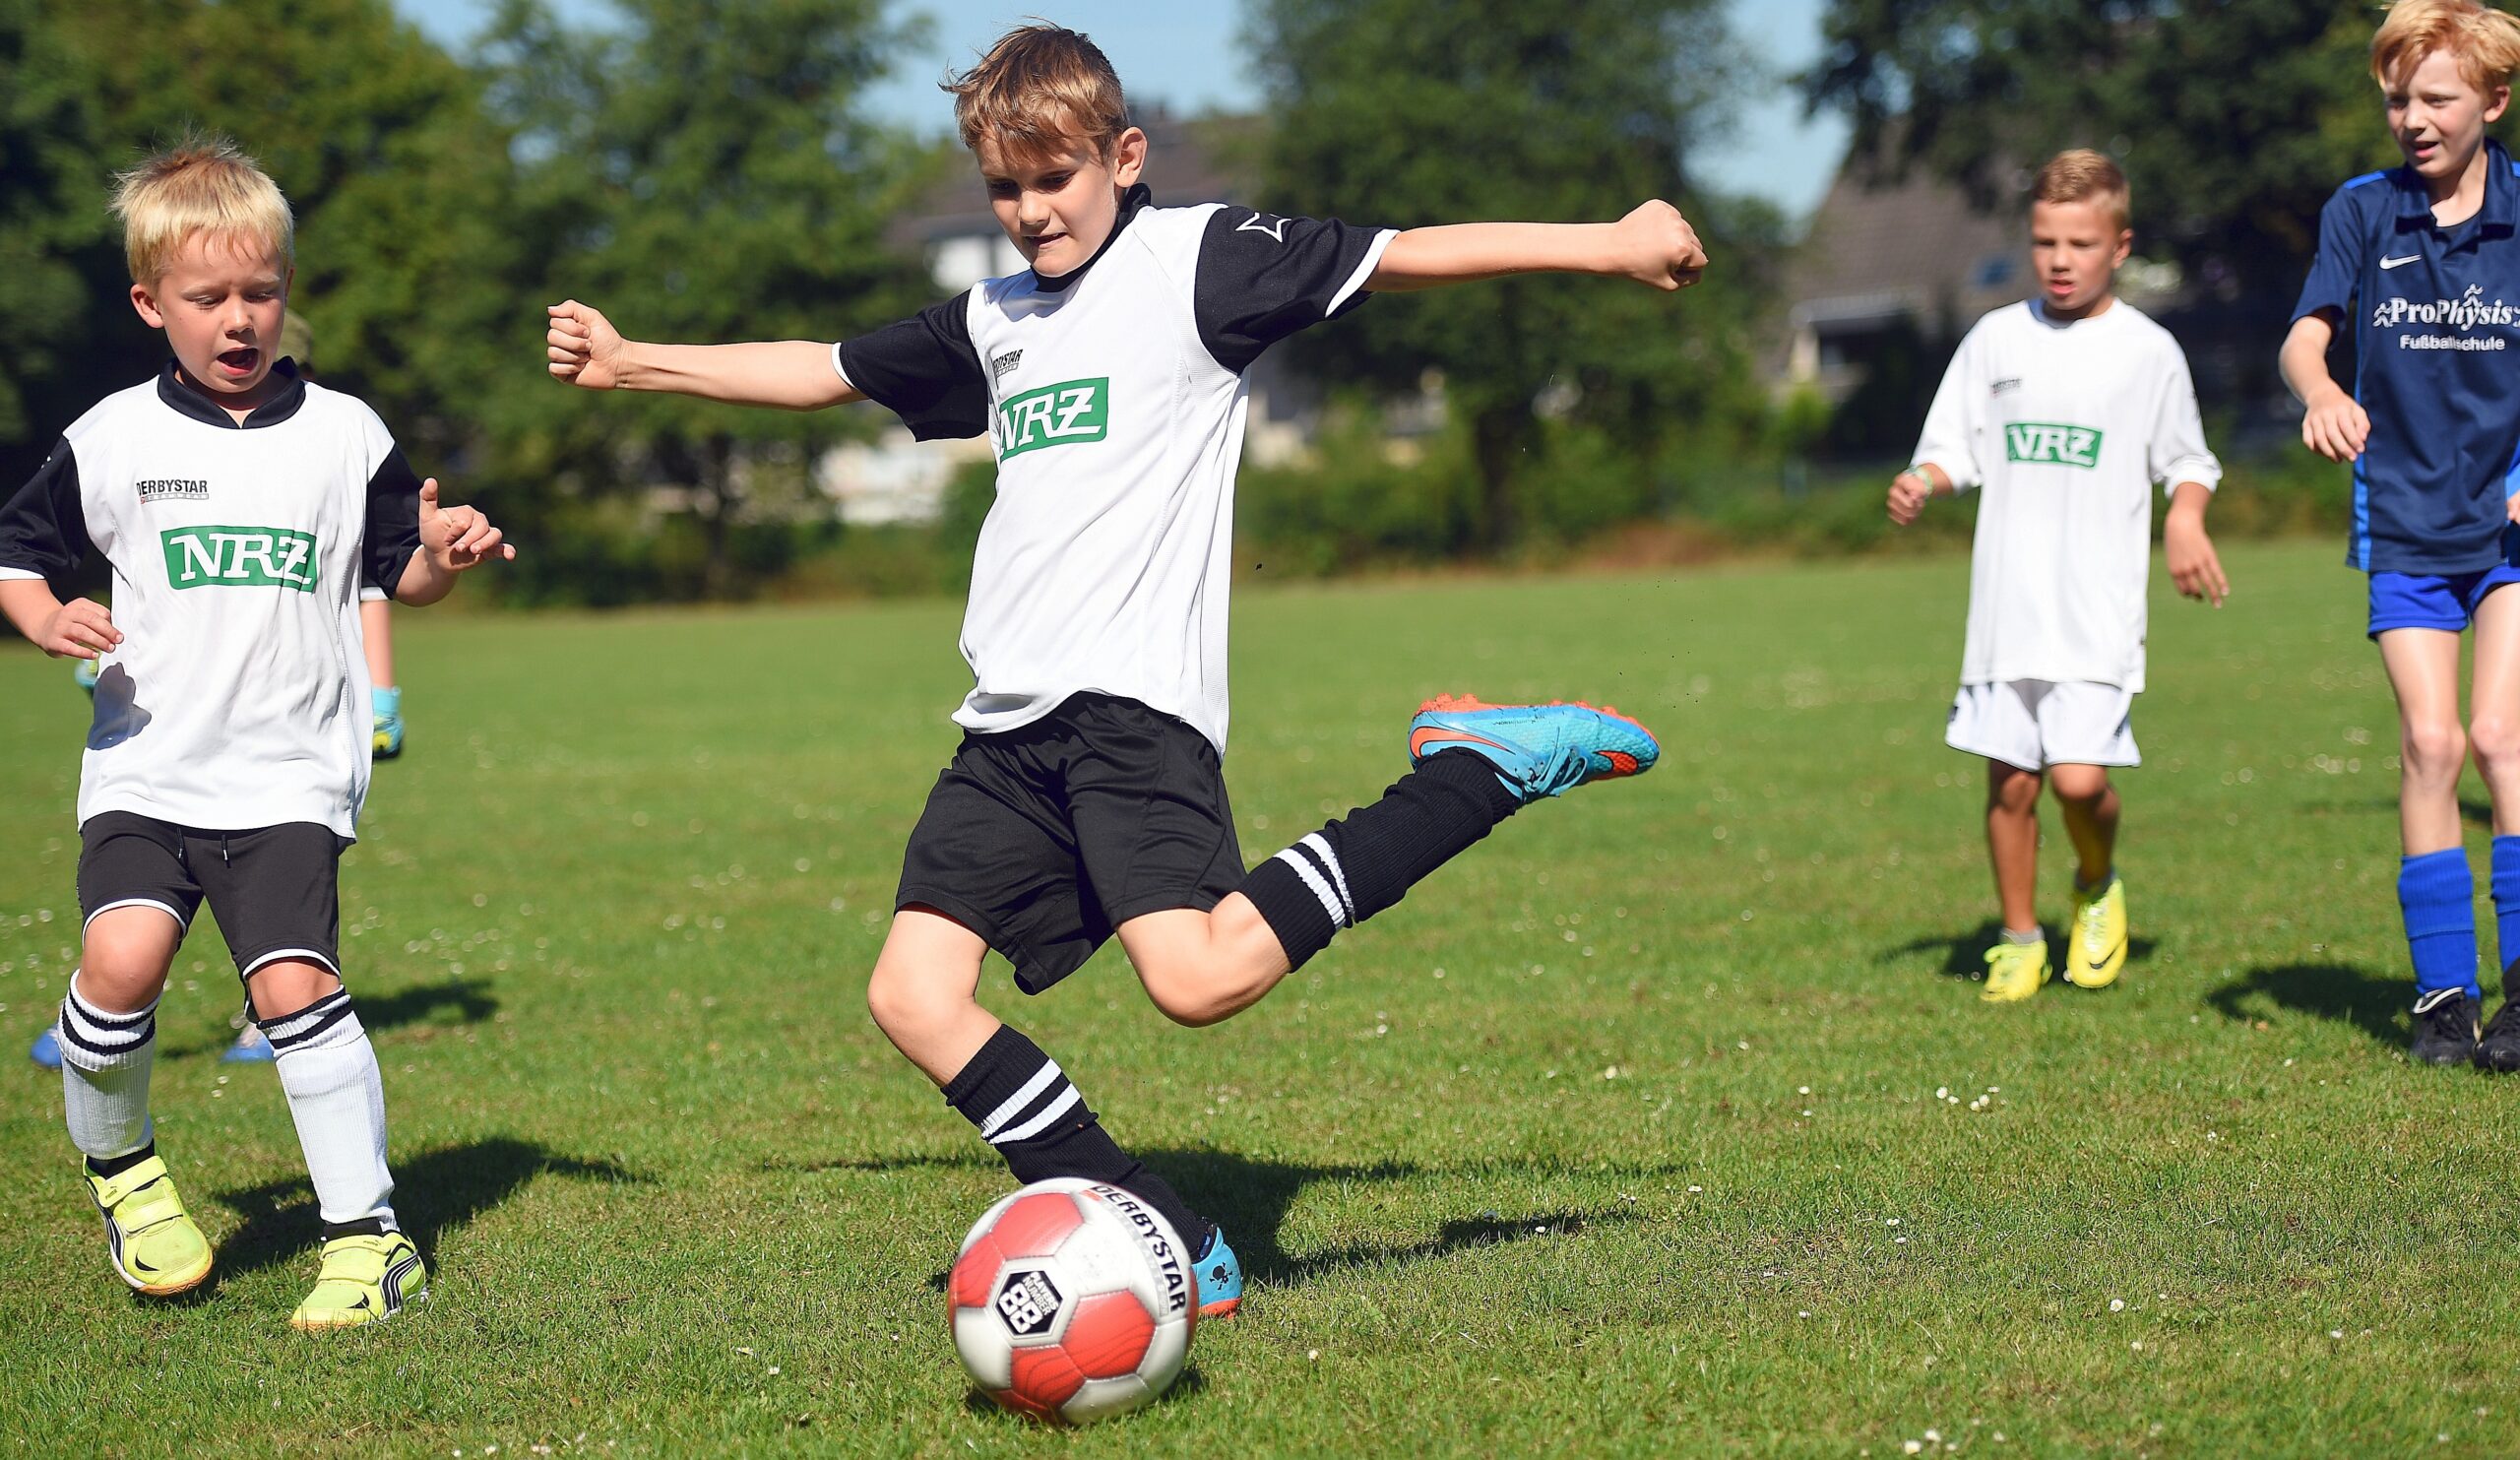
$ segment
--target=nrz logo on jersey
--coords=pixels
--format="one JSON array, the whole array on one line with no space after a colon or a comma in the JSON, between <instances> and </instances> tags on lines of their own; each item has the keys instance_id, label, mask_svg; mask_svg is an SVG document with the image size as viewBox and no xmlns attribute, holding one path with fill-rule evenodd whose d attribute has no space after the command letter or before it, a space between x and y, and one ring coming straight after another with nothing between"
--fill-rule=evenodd
<instances>
[{"instance_id":1,"label":"nrz logo on jersey","mask_svg":"<svg viewBox=\"0 0 2520 1460\"><path fill-rule=\"evenodd\" d=\"M2019 463L2061 465L2096 470L2104 434L2101 430L2073 425L2036 422L2015 422L2004 426L2008 460Z\"/></svg>"},{"instance_id":2,"label":"nrz logo on jersey","mask_svg":"<svg viewBox=\"0 0 2520 1460\"><path fill-rule=\"evenodd\" d=\"M143 503L166 499L187 500L206 499L209 494L210 484L206 479L143 479L136 483L138 498Z\"/></svg>"},{"instance_id":3,"label":"nrz logo on jersey","mask_svg":"<svg viewBox=\"0 0 2520 1460\"><path fill-rule=\"evenodd\" d=\"M169 529L160 534L169 581L176 590L212 586L280 587L312 593L317 579L317 539L311 534L272 528L205 526Z\"/></svg>"},{"instance_id":4,"label":"nrz logo on jersey","mask_svg":"<svg viewBox=\"0 0 2520 1460\"><path fill-rule=\"evenodd\" d=\"M1108 426L1108 377L1066 382L1024 393L1004 401L998 408L997 444L1001 460L1038 448L1105 439Z\"/></svg>"}]
</instances>

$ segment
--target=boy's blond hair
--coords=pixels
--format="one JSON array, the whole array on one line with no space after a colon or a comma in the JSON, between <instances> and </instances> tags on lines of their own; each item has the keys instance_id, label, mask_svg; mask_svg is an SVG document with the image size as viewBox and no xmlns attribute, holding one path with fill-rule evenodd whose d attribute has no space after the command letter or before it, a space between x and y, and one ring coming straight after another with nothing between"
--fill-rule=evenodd
<instances>
[{"instance_id":1,"label":"boy's blond hair","mask_svg":"<svg viewBox=\"0 0 2520 1460\"><path fill-rule=\"evenodd\" d=\"M1084 34L1042 22L1021 26L1002 36L976 65L942 85L954 96L960 141L976 154L984 141L1011 159L1038 162L1080 141L1105 159L1131 124L1123 89L1106 55Z\"/></svg>"},{"instance_id":2,"label":"boy's blond hair","mask_svg":"<svg viewBox=\"0 0 2520 1460\"><path fill-rule=\"evenodd\" d=\"M277 184L231 142L221 137L194 137L117 175L111 210L123 222L127 262L134 283L151 286L161 280L186 241L200 234L265 247L286 264L292 257L294 217Z\"/></svg>"},{"instance_id":3,"label":"boy's blond hair","mask_svg":"<svg viewBox=\"0 0 2520 1460\"><path fill-rule=\"evenodd\" d=\"M2032 185L2033 202L2052 204L2097 203L2120 230L2128 227L2130 216L2130 188L2125 174L2116 162L2097 151L2078 149L2059 154L2041 168Z\"/></svg>"},{"instance_id":4,"label":"boy's blond hair","mask_svg":"<svg viewBox=\"0 0 2520 1460\"><path fill-rule=\"evenodd\" d=\"M2483 95L2510 85L2520 66L2520 19L2473 0L2401 0L2392 5L2373 38L2370 58L2372 78L2384 88L2407 77L2427 55L2446 49L2456 58L2462 78Z\"/></svg>"}]
</instances>

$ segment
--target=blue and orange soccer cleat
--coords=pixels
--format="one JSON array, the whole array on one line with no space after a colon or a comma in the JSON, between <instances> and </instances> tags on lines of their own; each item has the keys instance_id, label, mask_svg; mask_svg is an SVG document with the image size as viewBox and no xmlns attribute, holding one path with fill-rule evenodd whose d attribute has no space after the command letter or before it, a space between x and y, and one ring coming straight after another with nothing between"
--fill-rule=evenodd
<instances>
[{"instance_id":1,"label":"blue and orange soccer cleat","mask_svg":"<svg viewBox=\"0 0 2520 1460\"><path fill-rule=\"evenodd\" d=\"M1642 725L1611 710L1579 703L1492 706L1468 696L1440 695L1422 706L1411 725L1410 749L1413 767L1441 751L1466 748L1489 760L1505 789L1525 804L1597 780L1632 777L1650 770L1660 757L1659 743Z\"/></svg>"},{"instance_id":2,"label":"blue and orange soccer cleat","mask_svg":"<svg viewBox=\"0 0 2520 1460\"><path fill-rule=\"evenodd\" d=\"M1200 1302L1198 1316L1203 1319L1227 1317L1237 1311L1243 1295L1243 1276L1238 1259L1218 1229L1213 1227L1195 1261Z\"/></svg>"}]
</instances>

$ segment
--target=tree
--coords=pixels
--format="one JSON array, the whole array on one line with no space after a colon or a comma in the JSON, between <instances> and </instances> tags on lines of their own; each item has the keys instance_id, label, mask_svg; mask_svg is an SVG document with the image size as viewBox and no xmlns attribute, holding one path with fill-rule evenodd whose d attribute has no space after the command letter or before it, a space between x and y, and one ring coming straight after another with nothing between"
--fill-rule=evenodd
<instances>
[{"instance_id":1,"label":"tree","mask_svg":"<svg viewBox=\"0 0 2520 1460\"><path fill-rule=\"evenodd\" d=\"M49 88L73 88L94 141L82 153L69 111L57 118L52 147L69 172L59 187L61 220L44 253L58 300L77 311L78 359L48 386L45 429L55 429L101 396L146 377L163 356L163 342L133 315L119 234L106 211L112 172L196 130L229 135L278 180L296 214L298 271L290 304L313 326L323 377L369 400L424 463L465 449L505 350L495 332L513 262L499 219L510 169L504 137L483 118L477 85L462 66L378 0L122 0L111 8L64 0L0 0L32 14L32 31L53 55L29 91L0 93L0 108L29 106Z\"/></svg>"},{"instance_id":2,"label":"tree","mask_svg":"<svg viewBox=\"0 0 2520 1460\"><path fill-rule=\"evenodd\" d=\"M1336 338L1302 342L1305 365L1328 381L1387 395L1411 391L1429 369L1440 371L1448 407L1466 422L1480 486L1477 536L1492 549L1517 536L1518 479L1544 470L1546 437L1537 406L1545 391L1570 415L1641 454L1687 431L1749 412L1750 312L1761 281L1727 242L1757 235L1757 215L1709 200L1689 187L1684 163L1737 74L1716 0L1601 0L1578 6L1532 6L1513 0L1254 0L1249 38L1266 87L1273 131L1265 147L1266 203L1281 211L1401 226L1487 219L1569 222L1612 220L1653 196L1677 202L1706 238L1714 264L1707 283L1678 299L1599 280L1530 277L1380 301L1336 328Z\"/></svg>"},{"instance_id":3,"label":"tree","mask_svg":"<svg viewBox=\"0 0 2520 1460\"><path fill-rule=\"evenodd\" d=\"M2103 0L2081 5L2039 0L1832 0L1823 18L1824 54L1804 80L1812 106L1842 110L1854 123L1858 159L1893 172L1914 164L1964 184L1982 206L2018 206L2022 169L2066 147L2091 146L2115 157L2129 172L2140 247L2165 249L2198 275L2279 294L2296 286L2315 243L2319 209L2336 186L2357 171L2397 161L2367 70L2367 48L2378 11L2365 0Z\"/></svg>"},{"instance_id":4,"label":"tree","mask_svg":"<svg viewBox=\"0 0 2520 1460\"><path fill-rule=\"evenodd\" d=\"M32 472L68 418L49 419L61 410L54 398L79 356L78 339L84 321L83 279L71 259L97 246L104 234L97 120L82 67L56 32L43 23L32 0L0 0L0 334L11 346L0 357L0 490L4 493Z\"/></svg>"},{"instance_id":5,"label":"tree","mask_svg":"<svg viewBox=\"0 0 2520 1460\"><path fill-rule=\"evenodd\" d=\"M910 145L862 116L857 101L907 36L883 20L880 0L622 0L618 30L569 31L537 0L511 0L486 43L499 115L518 134L525 160L515 226L531 241L545 301L577 296L600 306L627 334L693 343L771 338L836 339L895 317L921 301L918 279L883 244L882 227L915 159ZM669 484L683 488L702 539L702 590L715 598L734 587L736 527L806 499L812 461L846 427L836 420L650 396L633 401L585 396L545 382L508 411L509 445L582 496Z\"/></svg>"}]
</instances>

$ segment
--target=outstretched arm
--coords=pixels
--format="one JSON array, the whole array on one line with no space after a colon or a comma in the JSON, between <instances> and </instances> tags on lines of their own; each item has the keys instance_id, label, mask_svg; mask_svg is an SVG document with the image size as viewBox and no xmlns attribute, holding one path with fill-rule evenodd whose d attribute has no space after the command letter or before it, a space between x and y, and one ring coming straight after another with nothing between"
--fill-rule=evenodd
<instances>
[{"instance_id":1,"label":"outstretched arm","mask_svg":"<svg viewBox=\"0 0 2520 1460\"><path fill-rule=\"evenodd\" d=\"M572 300L547 308L549 371L556 378L585 388L667 392L727 403L806 411L866 399L835 370L830 346L802 340L711 346L661 345L624 340L599 311Z\"/></svg>"},{"instance_id":2,"label":"outstretched arm","mask_svg":"<svg viewBox=\"0 0 2520 1460\"><path fill-rule=\"evenodd\" d=\"M1698 283L1708 258L1693 228L1671 204L1656 200L1642 205L1616 222L1572 224L1486 222L1442 225L1404 230L1391 240L1365 286L1370 291L1399 291L1535 272L1566 272L1624 278L1669 291Z\"/></svg>"}]
</instances>

